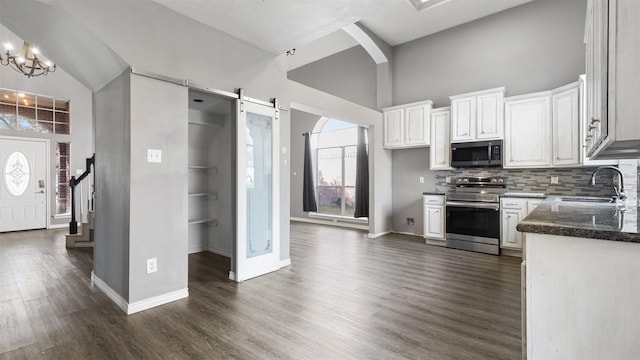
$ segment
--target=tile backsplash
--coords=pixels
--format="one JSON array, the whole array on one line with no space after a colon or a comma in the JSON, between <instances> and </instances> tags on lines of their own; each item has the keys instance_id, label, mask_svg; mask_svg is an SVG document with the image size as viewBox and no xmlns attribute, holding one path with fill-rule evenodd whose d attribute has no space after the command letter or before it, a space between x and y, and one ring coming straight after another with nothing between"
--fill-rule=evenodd
<instances>
[{"instance_id":1,"label":"tile backsplash","mask_svg":"<svg viewBox=\"0 0 640 360\"><path fill-rule=\"evenodd\" d=\"M613 188L613 173L609 171L602 171L597 175L595 187L590 185L591 174L597 167L587 168L566 168L544 169L466 169L447 171L438 171L436 175L436 190L447 192L455 189L454 179L458 177L473 176L501 176L507 178L507 192L525 192L544 193L550 195L606 196L615 195ZM625 180L630 179L635 184L640 168L635 163L631 174L625 174ZM558 176L559 184L550 184L552 176ZM452 177L452 183L446 184L447 177ZM635 185L631 189L634 193L638 190Z\"/></svg>"}]
</instances>

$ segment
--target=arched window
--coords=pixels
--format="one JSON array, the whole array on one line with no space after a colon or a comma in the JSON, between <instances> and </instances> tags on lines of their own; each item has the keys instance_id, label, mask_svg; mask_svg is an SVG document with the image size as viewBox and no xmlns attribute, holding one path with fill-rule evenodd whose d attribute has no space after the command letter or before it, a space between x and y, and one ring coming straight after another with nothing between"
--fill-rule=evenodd
<instances>
[{"instance_id":1,"label":"arched window","mask_svg":"<svg viewBox=\"0 0 640 360\"><path fill-rule=\"evenodd\" d=\"M353 216L355 207L356 161L357 125L339 120L324 117L319 120L314 129L316 147L317 151L316 156L317 171L316 175L317 183L316 188L318 213L334 215Z\"/></svg>"}]
</instances>

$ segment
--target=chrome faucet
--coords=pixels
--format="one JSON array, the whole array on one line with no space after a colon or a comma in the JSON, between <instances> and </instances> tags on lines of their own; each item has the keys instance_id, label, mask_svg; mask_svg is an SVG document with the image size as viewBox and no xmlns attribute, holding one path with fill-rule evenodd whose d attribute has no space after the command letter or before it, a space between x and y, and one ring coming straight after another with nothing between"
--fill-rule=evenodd
<instances>
[{"instance_id":1,"label":"chrome faucet","mask_svg":"<svg viewBox=\"0 0 640 360\"><path fill-rule=\"evenodd\" d=\"M616 172L619 180L617 186L613 187L615 191L616 195L619 200L625 200L627 197L624 187L624 176L620 169L616 167L612 166L603 166L596 168L593 172L591 176L590 184L595 187L596 181L596 176L599 171L606 169L612 170Z\"/></svg>"}]
</instances>

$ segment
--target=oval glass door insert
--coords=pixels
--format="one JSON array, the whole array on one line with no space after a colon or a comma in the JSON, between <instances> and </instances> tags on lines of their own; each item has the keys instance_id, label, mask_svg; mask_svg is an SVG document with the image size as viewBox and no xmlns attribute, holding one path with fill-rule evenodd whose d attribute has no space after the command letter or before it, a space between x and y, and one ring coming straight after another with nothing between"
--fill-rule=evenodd
<instances>
[{"instance_id":1,"label":"oval glass door insert","mask_svg":"<svg viewBox=\"0 0 640 360\"><path fill-rule=\"evenodd\" d=\"M20 152L13 152L8 158L6 163L4 181L5 179L5 185L9 193L15 196L20 196L27 190L30 179L30 167L26 156Z\"/></svg>"}]
</instances>

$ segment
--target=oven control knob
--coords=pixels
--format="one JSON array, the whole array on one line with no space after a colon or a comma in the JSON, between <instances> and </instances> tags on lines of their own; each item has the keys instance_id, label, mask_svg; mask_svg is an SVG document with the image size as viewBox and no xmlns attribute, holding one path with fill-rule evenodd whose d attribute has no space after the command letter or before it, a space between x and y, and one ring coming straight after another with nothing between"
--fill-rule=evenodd
<instances>
[{"instance_id":1,"label":"oven control knob","mask_svg":"<svg viewBox=\"0 0 640 360\"><path fill-rule=\"evenodd\" d=\"M498 180L494 178L492 178L491 181L491 183L496 183Z\"/></svg>"},{"instance_id":2,"label":"oven control knob","mask_svg":"<svg viewBox=\"0 0 640 360\"><path fill-rule=\"evenodd\" d=\"M500 183L504 183L504 179L498 179L499 184Z\"/></svg>"},{"instance_id":3,"label":"oven control knob","mask_svg":"<svg viewBox=\"0 0 640 360\"><path fill-rule=\"evenodd\" d=\"M468 183L469 181L469 179L467 178L463 178L462 181L464 183Z\"/></svg>"}]
</instances>

